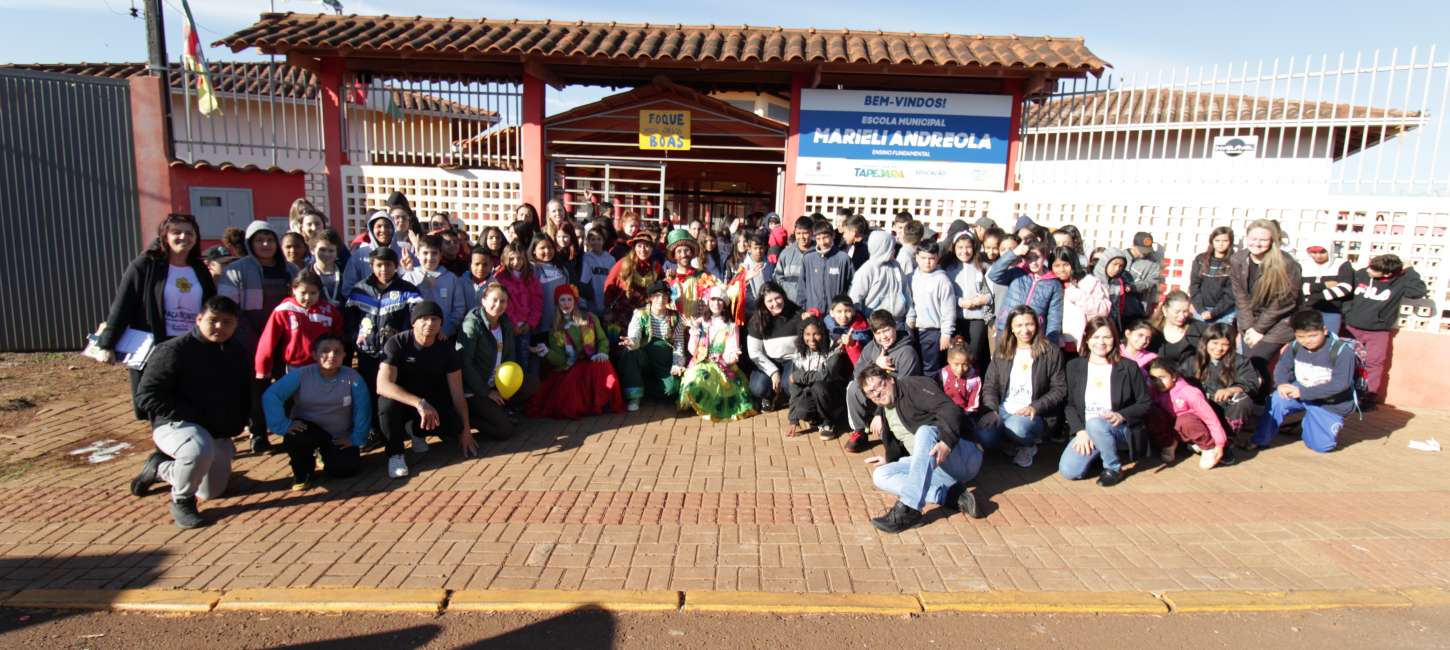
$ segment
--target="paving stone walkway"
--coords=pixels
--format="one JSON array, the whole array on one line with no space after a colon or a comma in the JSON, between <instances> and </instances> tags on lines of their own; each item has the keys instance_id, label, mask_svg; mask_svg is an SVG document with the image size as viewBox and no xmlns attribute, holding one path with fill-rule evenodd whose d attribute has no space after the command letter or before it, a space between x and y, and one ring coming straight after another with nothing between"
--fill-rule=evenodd
<instances>
[{"instance_id":1,"label":"paving stone walkway","mask_svg":"<svg viewBox=\"0 0 1450 650\"><path fill-rule=\"evenodd\" d=\"M1002 455L990 454L978 486L991 511L982 521L930 510L927 525L896 537L879 533L868 522L891 502L873 489L863 455L847 454L839 441L782 437L783 413L722 425L676 416L668 406L574 422L532 421L514 441L484 444L482 458L463 461L452 444L435 444L405 482L386 479L381 450L365 455L363 476L293 493L285 455L239 454L232 494L202 506L219 524L199 531L178 531L170 522L163 490L135 499L126 486L149 450L149 432L131 417L122 373L115 379L72 403L49 406L24 428L0 437L0 591L24 588L95 588L392 587L717 590L801 592L1270 590L1450 587L1450 473L1446 455L1409 450L1406 442L1446 434L1450 412L1379 410L1347 426L1340 452L1317 456L1291 438L1237 466L1201 472L1192 459L1167 467L1155 460L1140 462L1125 483L1110 489L1055 477L1058 448L1045 446L1031 469L1019 469ZM110 447L130 443L112 459L77 450Z\"/></svg>"}]
</instances>

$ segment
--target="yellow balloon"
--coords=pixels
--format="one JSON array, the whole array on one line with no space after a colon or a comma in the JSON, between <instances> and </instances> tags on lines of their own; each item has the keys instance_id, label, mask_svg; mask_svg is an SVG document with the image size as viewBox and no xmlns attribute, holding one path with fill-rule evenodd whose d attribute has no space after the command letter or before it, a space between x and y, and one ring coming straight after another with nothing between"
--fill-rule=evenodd
<instances>
[{"instance_id":1,"label":"yellow balloon","mask_svg":"<svg viewBox=\"0 0 1450 650\"><path fill-rule=\"evenodd\" d=\"M510 399L521 387L524 376L522 368L516 362L508 361L497 367L495 375L495 386L503 398Z\"/></svg>"}]
</instances>

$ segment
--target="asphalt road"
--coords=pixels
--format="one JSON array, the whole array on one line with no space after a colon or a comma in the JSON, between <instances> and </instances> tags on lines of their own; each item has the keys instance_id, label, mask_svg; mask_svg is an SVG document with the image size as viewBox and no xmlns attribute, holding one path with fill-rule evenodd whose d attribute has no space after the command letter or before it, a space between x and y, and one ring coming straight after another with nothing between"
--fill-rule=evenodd
<instances>
[{"instance_id":1,"label":"asphalt road","mask_svg":"<svg viewBox=\"0 0 1450 650\"><path fill-rule=\"evenodd\" d=\"M234 614L172 615L0 609L0 648L31 650L49 648L143 648L223 650L233 648L300 648L381 650L399 648L531 648L553 650L568 648L883 648L1149 648L1178 650L1184 648L1400 648L1450 648L1450 608L1347 610L1262 614L1177 614L1158 616L1110 615L971 615L935 614L905 617L843 616L790 616L686 613L622 614L583 610L552 614L512 613L491 614L451 613L442 616L365 614L321 615Z\"/></svg>"}]
</instances>

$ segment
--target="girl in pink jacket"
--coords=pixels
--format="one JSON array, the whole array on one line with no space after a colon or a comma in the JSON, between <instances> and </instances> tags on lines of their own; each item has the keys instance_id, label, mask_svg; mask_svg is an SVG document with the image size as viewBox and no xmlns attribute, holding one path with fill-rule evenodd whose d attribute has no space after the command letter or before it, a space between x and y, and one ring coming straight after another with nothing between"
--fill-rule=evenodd
<instances>
[{"instance_id":1,"label":"girl in pink jacket","mask_svg":"<svg viewBox=\"0 0 1450 650\"><path fill-rule=\"evenodd\" d=\"M1227 437L1222 425L1201 390L1180 379L1178 370L1165 360L1155 359L1148 367L1154 390L1154 400L1163 417L1149 419L1149 432L1160 449L1163 462L1170 463L1174 460L1179 442L1189 442L1200 455L1199 469L1208 470L1226 460L1229 465L1233 460L1224 458Z\"/></svg>"}]
</instances>

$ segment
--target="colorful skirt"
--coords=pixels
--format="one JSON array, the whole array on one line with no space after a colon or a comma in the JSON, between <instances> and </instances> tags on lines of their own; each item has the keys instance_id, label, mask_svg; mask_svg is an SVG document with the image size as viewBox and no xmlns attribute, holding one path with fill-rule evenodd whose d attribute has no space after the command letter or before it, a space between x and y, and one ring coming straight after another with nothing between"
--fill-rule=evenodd
<instances>
[{"instance_id":1,"label":"colorful skirt","mask_svg":"<svg viewBox=\"0 0 1450 650\"><path fill-rule=\"evenodd\" d=\"M607 361L598 362L585 360L576 363L565 371L550 373L542 382L538 390L525 407L525 416L558 419L576 419L586 416L624 411L624 404L620 382L611 363Z\"/></svg>"},{"instance_id":2,"label":"colorful skirt","mask_svg":"<svg viewBox=\"0 0 1450 650\"><path fill-rule=\"evenodd\" d=\"M708 417L713 421L728 421L753 415L755 411L746 383L740 373L732 367L724 367L711 361L693 363L685 373L681 387L680 405L692 407L697 414Z\"/></svg>"}]
</instances>

